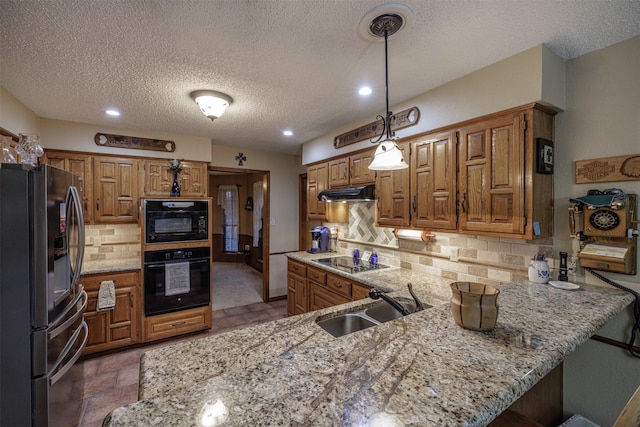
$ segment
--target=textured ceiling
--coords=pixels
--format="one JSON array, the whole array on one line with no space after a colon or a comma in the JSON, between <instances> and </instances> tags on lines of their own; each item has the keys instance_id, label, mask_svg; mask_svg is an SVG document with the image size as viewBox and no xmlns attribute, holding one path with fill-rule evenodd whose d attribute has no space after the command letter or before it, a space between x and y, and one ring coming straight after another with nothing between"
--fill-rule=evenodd
<instances>
[{"instance_id":1,"label":"textured ceiling","mask_svg":"<svg viewBox=\"0 0 640 427\"><path fill-rule=\"evenodd\" d=\"M296 154L301 144L352 121L372 119L384 109L384 44L364 41L356 30L363 15L383 2L379 0L58 0L1 0L0 5L0 85L41 117L142 130L209 137L216 144ZM389 88L391 105L542 43L566 60L640 34L640 1L540 0L494 0L476 1L410 0L402 2L414 11L415 21L389 42ZM197 89L210 89L227 93L235 100L224 115L213 123L204 117L188 94ZM363 101L355 92L364 82L373 86L374 94ZM122 111L120 118L106 117L103 111L110 106ZM283 129L290 128L296 133L292 138L282 136Z\"/></svg>"}]
</instances>

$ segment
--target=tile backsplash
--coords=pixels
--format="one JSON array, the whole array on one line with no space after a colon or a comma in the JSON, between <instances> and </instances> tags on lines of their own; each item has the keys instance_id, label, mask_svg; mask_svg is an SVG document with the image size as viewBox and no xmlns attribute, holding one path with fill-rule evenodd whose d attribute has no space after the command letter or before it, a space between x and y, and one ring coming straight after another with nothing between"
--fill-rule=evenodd
<instances>
[{"instance_id":1,"label":"tile backsplash","mask_svg":"<svg viewBox=\"0 0 640 427\"><path fill-rule=\"evenodd\" d=\"M498 285L516 280L528 279L527 269L531 259L538 253L544 254L554 275L553 238L539 239L534 242L517 239L498 238L435 232L435 237L428 242L412 240L398 239L393 235L393 229L376 227L373 220L375 216L375 202L358 202L349 204L349 223L328 225L338 227L338 253L350 255L354 248L377 253L381 263L393 266L398 266L457 281L471 281L494 285Z\"/></svg>"},{"instance_id":2,"label":"tile backsplash","mask_svg":"<svg viewBox=\"0 0 640 427\"><path fill-rule=\"evenodd\" d=\"M116 261L127 259L139 258L141 250L141 232L140 227L136 224L106 224L102 225L85 225L85 261L98 261L111 260Z\"/></svg>"}]
</instances>

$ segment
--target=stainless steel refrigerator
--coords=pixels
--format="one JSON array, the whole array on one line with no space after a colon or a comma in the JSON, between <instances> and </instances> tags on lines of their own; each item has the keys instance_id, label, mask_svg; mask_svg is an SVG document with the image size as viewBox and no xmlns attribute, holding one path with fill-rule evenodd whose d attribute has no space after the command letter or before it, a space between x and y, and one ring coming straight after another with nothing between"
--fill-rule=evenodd
<instances>
[{"instance_id":1,"label":"stainless steel refrigerator","mask_svg":"<svg viewBox=\"0 0 640 427\"><path fill-rule=\"evenodd\" d=\"M84 251L84 228L82 210L78 189L81 183L78 177L66 171L48 166L35 167L16 164L0 164L0 426L74 426L80 422L84 386L82 373L74 372L79 366L76 362L86 344L88 330L83 315L87 302L87 295L79 283L79 279Z\"/></svg>"}]
</instances>

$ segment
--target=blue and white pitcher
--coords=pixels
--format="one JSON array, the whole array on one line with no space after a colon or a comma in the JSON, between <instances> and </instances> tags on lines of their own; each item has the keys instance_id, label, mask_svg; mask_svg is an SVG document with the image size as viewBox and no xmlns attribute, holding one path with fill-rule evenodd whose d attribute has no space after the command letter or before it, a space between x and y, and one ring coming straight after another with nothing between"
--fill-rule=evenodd
<instances>
[{"instance_id":1,"label":"blue and white pitcher","mask_svg":"<svg viewBox=\"0 0 640 427\"><path fill-rule=\"evenodd\" d=\"M529 281L536 283L546 284L549 279L549 267L546 259L542 260L532 260L528 268L528 273Z\"/></svg>"}]
</instances>

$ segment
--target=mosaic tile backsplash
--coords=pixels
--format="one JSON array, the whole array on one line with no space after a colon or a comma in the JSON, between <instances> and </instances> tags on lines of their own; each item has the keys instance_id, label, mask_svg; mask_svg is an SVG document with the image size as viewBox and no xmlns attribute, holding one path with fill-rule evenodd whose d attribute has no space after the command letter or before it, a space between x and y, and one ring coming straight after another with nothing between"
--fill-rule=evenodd
<instances>
[{"instance_id":1,"label":"mosaic tile backsplash","mask_svg":"<svg viewBox=\"0 0 640 427\"><path fill-rule=\"evenodd\" d=\"M85 225L85 261L96 261L111 260L118 261L124 259L140 258L141 248L141 232L140 227L136 224L107 224L103 225Z\"/></svg>"},{"instance_id":2,"label":"mosaic tile backsplash","mask_svg":"<svg viewBox=\"0 0 640 427\"><path fill-rule=\"evenodd\" d=\"M457 281L471 281L493 285L498 285L516 280L527 279L527 271L530 261L536 254L541 253L548 259L552 277L557 275L552 245L553 239L541 239L534 242L522 240L463 235L450 233L435 232L435 238L428 242L396 239L391 228L376 227L374 223L375 213L375 202L358 202L349 204L349 223L329 224L325 225L338 227L338 253L350 255L354 248L377 253L381 263L393 266L398 266Z\"/></svg>"}]
</instances>

